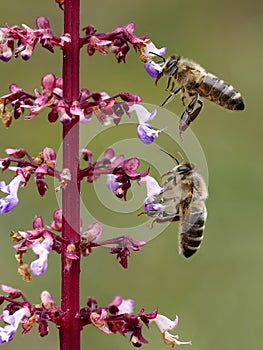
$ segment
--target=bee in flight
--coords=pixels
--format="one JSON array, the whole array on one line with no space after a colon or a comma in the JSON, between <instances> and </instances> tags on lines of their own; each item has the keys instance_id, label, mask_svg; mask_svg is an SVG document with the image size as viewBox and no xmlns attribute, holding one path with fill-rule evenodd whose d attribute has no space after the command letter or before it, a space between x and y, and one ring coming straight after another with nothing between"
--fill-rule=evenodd
<instances>
[{"instance_id":1,"label":"bee in flight","mask_svg":"<svg viewBox=\"0 0 263 350\"><path fill-rule=\"evenodd\" d=\"M207 188L204 180L199 173L196 172L194 164L190 163L183 163L179 164L178 160L170 154L164 151L166 153L174 159L175 159L178 165L162 176L163 182L162 186L164 190L161 198L154 201L150 206L148 205L149 210L144 212L149 216L154 218L154 222L162 223L169 221L179 221L179 253L181 253L187 258L192 256L200 247L203 237L203 233L207 216L207 212L205 202L208 196Z\"/></svg>"},{"instance_id":2,"label":"bee in flight","mask_svg":"<svg viewBox=\"0 0 263 350\"><path fill-rule=\"evenodd\" d=\"M160 56L164 61L161 65L161 70L155 81L156 85L161 77L166 76L168 77L167 90L170 90L170 94L164 101L161 106L163 106L170 102L177 93L181 91L182 101L185 106L184 100L189 97L190 101L186 107L184 112L181 117L179 124L179 130L180 134L188 128L192 121L194 121L200 112L203 106L203 102L199 98L199 96L207 99L229 110L244 110L245 106L241 94L230 85L211 74L205 71L205 69L193 61L179 56L171 56L165 60L162 56Z\"/></svg>"}]
</instances>

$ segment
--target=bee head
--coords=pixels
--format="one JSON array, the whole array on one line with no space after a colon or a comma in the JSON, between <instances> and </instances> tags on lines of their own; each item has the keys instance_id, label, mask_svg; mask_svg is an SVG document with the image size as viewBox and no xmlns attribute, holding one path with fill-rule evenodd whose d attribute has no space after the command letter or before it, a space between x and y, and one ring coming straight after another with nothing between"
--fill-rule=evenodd
<instances>
[{"instance_id":1,"label":"bee head","mask_svg":"<svg viewBox=\"0 0 263 350\"><path fill-rule=\"evenodd\" d=\"M191 163L180 163L176 157L165 150L164 149L160 149L160 150L168 155L173 159L176 161L177 165L174 169L175 169L178 174L181 175L187 174L191 172L195 169L195 165ZM181 156L183 158L180 152L178 152Z\"/></svg>"},{"instance_id":2,"label":"bee head","mask_svg":"<svg viewBox=\"0 0 263 350\"><path fill-rule=\"evenodd\" d=\"M190 163L183 163L185 164L181 164L176 167L176 172L180 175L184 175L189 173L193 171L195 167L194 164Z\"/></svg>"},{"instance_id":3,"label":"bee head","mask_svg":"<svg viewBox=\"0 0 263 350\"><path fill-rule=\"evenodd\" d=\"M178 68L178 66L177 65L180 58L180 56L170 56L165 62L163 66L162 74L172 76L176 76Z\"/></svg>"}]
</instances>

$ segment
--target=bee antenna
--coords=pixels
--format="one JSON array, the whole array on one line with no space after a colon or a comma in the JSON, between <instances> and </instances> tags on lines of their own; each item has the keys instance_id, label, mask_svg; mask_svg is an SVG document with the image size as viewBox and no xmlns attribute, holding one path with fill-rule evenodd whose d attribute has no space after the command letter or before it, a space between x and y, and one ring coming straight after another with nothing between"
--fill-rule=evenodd
<instances>
[{"instance_id":1,"label":"bee antenna","mask_svg":"<svg viewBox=\"0 0 263 350\"><path fill-rule=\"evenodd\" d=\"M158 57L162 60L163 64L165 62L165 58L162 56L158 54L153 52L149 52L149 53L154 55Z\"/></svg>"},{"instance_id":2,"label":"bee antenna","mask_svg":"<svg viewBox=\"0 0 263 350\"><path fill-rule=\"evenodd\" d=\"M177 158L174 157L176 156L174 156L165 150L164 149L160 149L160 150L168 155L173 159L175 160L178 165L180 164Z\"/></svg>"}]
</instances>

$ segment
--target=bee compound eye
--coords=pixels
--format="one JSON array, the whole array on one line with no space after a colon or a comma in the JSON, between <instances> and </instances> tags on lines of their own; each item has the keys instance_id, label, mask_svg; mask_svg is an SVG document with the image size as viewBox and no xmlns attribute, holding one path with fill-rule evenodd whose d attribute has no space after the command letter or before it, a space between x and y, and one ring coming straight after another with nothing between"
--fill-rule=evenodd
<instances>
[{"instance_id":1,"label":"bee compound eye","mask_svg":"<svg viewBox=\"0 0 263 350\"><path fill-rule=\"evenodd\" d=\"M191 169L192 171L192 166L191 168L190 164L186 164L182 165L179 165L177 168L177 170L179 174L185 174L189 172Z\"/></svg>"}]
</instances>

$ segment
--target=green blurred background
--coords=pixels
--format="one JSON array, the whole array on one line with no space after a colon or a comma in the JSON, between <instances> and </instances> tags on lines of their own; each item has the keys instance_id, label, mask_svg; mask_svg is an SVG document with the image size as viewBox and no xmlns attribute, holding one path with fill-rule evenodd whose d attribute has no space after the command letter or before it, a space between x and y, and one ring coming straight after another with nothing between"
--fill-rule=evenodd
<instances>
[{"instance_id":1,"label":"green blurred background","mask_svg":"<svg viewBox=\"0 0 263 350\"><path fill-rule=\"evenodd\" d=\"M186 260L177 254L177 224L171 227L151 242L139 253L133 253L126 272L106 250L96 251L82 263L82 306L87 294L96 297L101 305L107 305L116 294L137 300L137 311L143 306L148 312L158 306L159 312L172 318L179 314L179 325L177 331L182 340L192 340L194 350L249 349L260 349L262 345L262 298L263 292L262 269L262 251L263 241L261 217L262 213L262 138L263 122L260 105L262 90L262 58L263 6L261 1L211 1L206 0L194 1L93 1L82 1L81 27L91 23L101 31L109 31L132 20L136 23L136 35L147 34L159 47L166 46L168 55L178 53L195 60L204 66L207 70L234 85L244 96L246 111L238 113L231 113L207 101L201 115L192 127L202 146L207 160L209 172L209 184L208 217L204 240L200 251L191 260ZM55 254L48 259L50 268L44 276L36 278L29 284L23 282L17 274L17 266L9 236L10 229L30 229L33 215L42 214L47 223L51 221L52 211L58 206L52 190L52 182L45 198L39 198L33 182L20 191L20 205L12 212L0 217L1 238L0 253L0 282L22 289L32 302L38 303L40 291L48 289L59 302L60 292L60 259ZM83 52L81 66L81 86L114 94L119 91L129 91L141 96L145 102L159 105L165 97L164 83L157 89L150 77L146 75L136 54L132 51L127 58L127 64L117 64L113 56L105 57L98 54L90 58ZM44 114L29 122L17 120L8 131L0 127L2 158L6 147L23 147L34 154L47 145L57 150L61 142L61 124L49 125ZM49 72L61 75L61 55L57 49L55 56L38 47L29 63L18 60L0 64L1 79L0 94L6 94L9 83L14 82L30 91L40 86L40 77ZM62 32L62 14L53 1L32 1L2 0L0 4L0 25L24 23L33 27L35 18L40 15L47 15L57 36ZM92 327L84 329L82 334L83 344L82 349L131 349L128 339L117 336L107 336ZM22 339L18 334L12 343L5 345L5 349L25 349L36 346L39 350L58 347L58 333L52 325L49 336L40 340L36 329ZM151 342L144 348L153 349L166 349L155 325L149 330L144 330L144 336ZM181 113L182 107L180 99L167 105L172 112Z\"/></svg>"}]
</instances>

